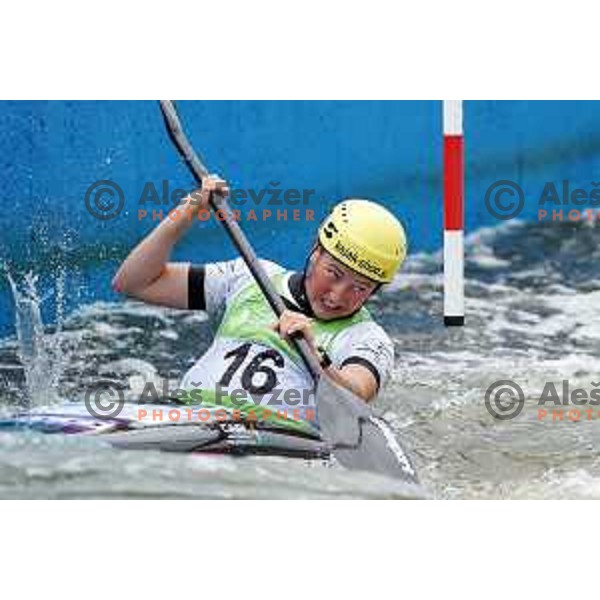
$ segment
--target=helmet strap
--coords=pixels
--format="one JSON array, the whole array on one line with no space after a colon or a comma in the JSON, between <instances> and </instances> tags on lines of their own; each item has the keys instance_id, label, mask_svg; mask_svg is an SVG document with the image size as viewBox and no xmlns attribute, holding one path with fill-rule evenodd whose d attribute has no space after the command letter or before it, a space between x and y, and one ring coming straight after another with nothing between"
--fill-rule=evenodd
<instances>
[{"instance_id":1,"label":"helmet strap","mask_svg":"<svg viewBox=\"0 0 600 600\"><path fill-rule=\"evenodd\" d=\"M307 293L306 285L306 281L310 265L310 261L314 253L319 246L318 240L314 244L305 261L304 267L303 269L301 282L302 290L303 295L307 305L310 309L311 312L314 316L314 311L310 303L310 300Z\"/></svg>"}]
</instances>

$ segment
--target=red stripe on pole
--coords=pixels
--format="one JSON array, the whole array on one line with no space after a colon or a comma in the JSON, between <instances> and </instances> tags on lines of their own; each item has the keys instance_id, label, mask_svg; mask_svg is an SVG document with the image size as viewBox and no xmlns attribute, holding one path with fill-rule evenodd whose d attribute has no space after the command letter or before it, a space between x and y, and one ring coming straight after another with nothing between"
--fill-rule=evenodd
<instances>
[{"instance_id":1,"label":"red stripe on pole","mask_svg":"<svg viewBox=\"0 0 600 600\"><path fill-rule=\"evenodd\" d=\"M445 230L463 230L463 195L464 183L463 164L463 137L456 135L449 135L444 137L444 226Z\"/></svg>"}]
</instances>

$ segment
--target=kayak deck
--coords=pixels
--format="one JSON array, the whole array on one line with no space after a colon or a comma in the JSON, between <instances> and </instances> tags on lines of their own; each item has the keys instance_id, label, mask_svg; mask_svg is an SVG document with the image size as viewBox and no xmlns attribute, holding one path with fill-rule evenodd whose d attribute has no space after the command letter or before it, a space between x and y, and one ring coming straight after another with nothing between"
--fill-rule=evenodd
<instances>
[{"instance_id":1,"label":"kayak deck","mask_svg":"<svg viewBox=\"0 0 600 600\"><path fill-rule=\"evenodd\" d=\"M381 474L418 485L418 478L412 462L388 424L381 418L373 416L361 420L357 442L353 444L331 444L322 440L319 431L313 428L309 431L288 428L274 423L262 421L240 421L231 415L223 417L223 408L210 409L210 418L199 422L195 419L181 422L142 421L137 416L141 405L125 405L117 417L101 418L92 416L81 404L68 403L61 405L32 410L0 419L0 431L18 431L29 430L50 434L63 434L94 437L121 449L140 450L152 449L170 452L226 454L235 456L264 455L326 460L332 458L343 467ZM148 410L173 407L173 405L158 405L145 405Z\"/></svg>"},{"instance_id":2,"label":"kayak deck","mask_svg":"<svg viewBox=\"0 0 600 600\"><path fill-rule=\"evenodd\" d=\"M47 434L87 435L98 436L113 446L124 449L151 449L174 452L194 452L239 455L257 454L316 459L327 459L331 455L327 444L315 436L257 424L248 425L244 423L212 419L209 423L157 424L145 427L127 418L98 419L89 415L46 412L16 414L8 418L0 419L0 431L31 430Z\"/></svg>"}]
</instances>

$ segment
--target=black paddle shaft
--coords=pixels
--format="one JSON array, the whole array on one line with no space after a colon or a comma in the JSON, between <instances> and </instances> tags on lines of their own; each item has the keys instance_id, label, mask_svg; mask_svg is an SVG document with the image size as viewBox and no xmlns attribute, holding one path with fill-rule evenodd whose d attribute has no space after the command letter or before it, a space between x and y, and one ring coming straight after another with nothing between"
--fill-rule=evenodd
<instances>
[{"instance_id":1,"label":"black paddle shaft","mask_svg":"<svg viewBox=\"0 0 600 600\"><path fill-rule=\"evenodd\" d=\"M237 222L232 216L229 206L225 198L211 193L210 204L214 211L221 210L223 217L221 221L234 245L238 250L257 283L276 315L280 317L285 309L285 305L259 261L255 252ZM203 180L209 173L190 143L183 129L173 101L161 100L160 105L166 124L169 135L197 182L201 185ZM299 354L316 384L321 373L321 368L317 359L311 351L307 341L302 337L292 337L291 343Z\"/></svg>"}]
</instances>

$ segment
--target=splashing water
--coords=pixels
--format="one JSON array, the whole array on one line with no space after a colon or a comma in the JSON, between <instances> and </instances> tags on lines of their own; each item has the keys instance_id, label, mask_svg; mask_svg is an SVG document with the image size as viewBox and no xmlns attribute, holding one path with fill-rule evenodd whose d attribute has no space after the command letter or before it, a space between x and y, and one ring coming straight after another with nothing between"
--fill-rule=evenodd
<instances>
[{"instance_id":1,"label":"splashing water","mask_svg":"<svg viewBox=\"0 0 600 600\"><path fill-rule=\"evenodd\" d=\"M4 274L9 282L15 306L15 324L17 336L17 355L22 364L25 378L25 393L20 402L21 408L29 409L59 401L59 381L67 362L64 351L64 345L61 335L64 318L63 304L64 300L65 274L64 268L58 270L55 282L57 303L56 316L57 326L53 333L45 333L41 312L42 300L37 290L38 276L30 272L24 276L22 282L17 283L6 265L3 265Z\"/></svg>"}]
</instances>

